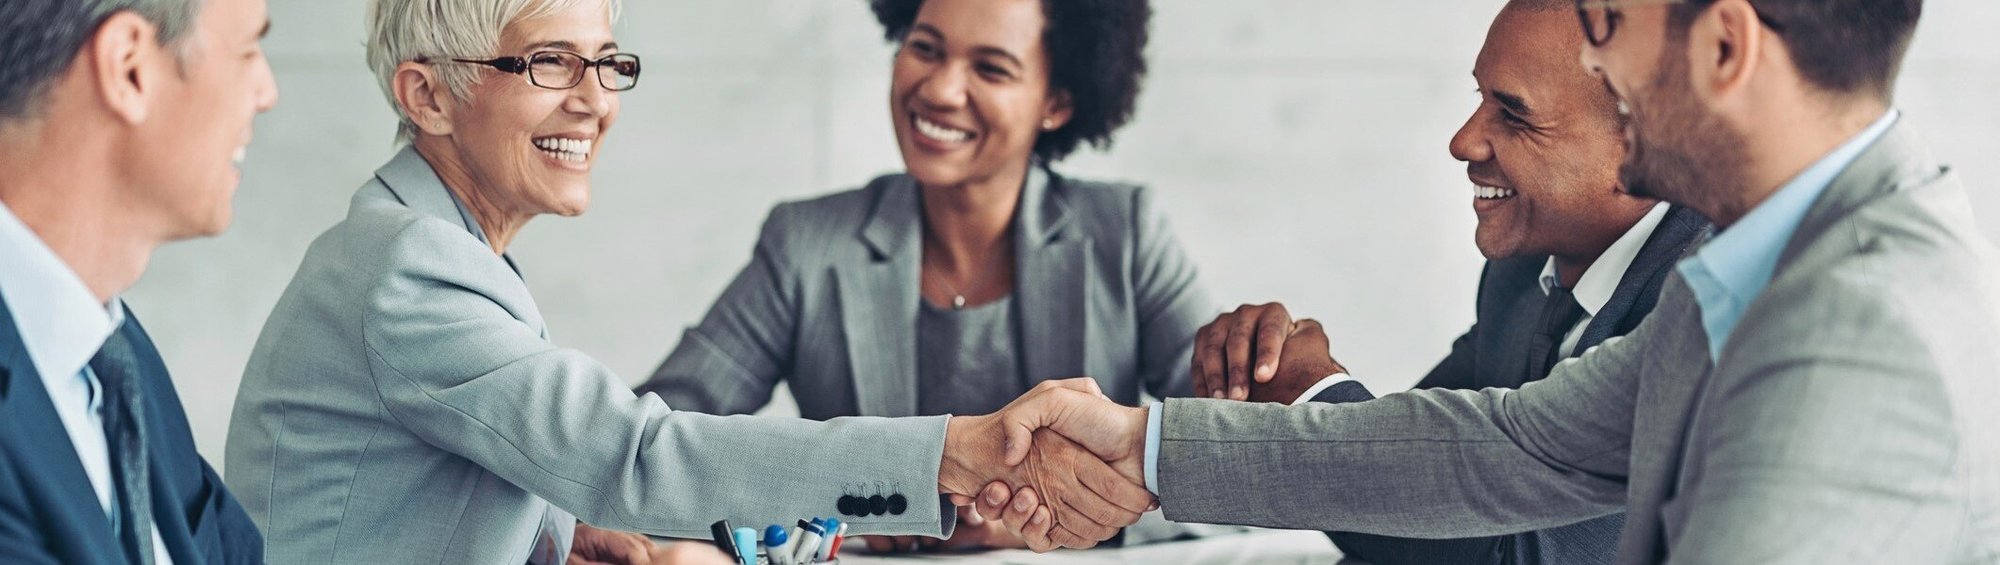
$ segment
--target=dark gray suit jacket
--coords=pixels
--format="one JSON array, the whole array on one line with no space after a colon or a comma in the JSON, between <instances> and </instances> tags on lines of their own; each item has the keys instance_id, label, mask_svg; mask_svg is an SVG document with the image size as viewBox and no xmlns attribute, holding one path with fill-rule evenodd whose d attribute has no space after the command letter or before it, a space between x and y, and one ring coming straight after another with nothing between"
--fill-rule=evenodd
<instances>
[{"instance_id":1,"label":"dark gray suit jacket","mask_svg":"<svg viewBox=\"0 0 2000 565\"><path fill-rule=\"evenodd\" d=\"M1528 351L1546 297L1538 282L1548 256L1533 256L1489 261L1478 288L1477 317L1472 328L1454 341L1451 352L1414 387L1460 389L1515 388L1548 375L1529 374ZM1448 563L1539 564L1610 563L1624 515L1614 514L1565 526L1506 536L1448 539L1414 539L1345 532L1328 533L1345 553L1379 565ZM1609 301L1594 316L1572 352L1573 357L1611 337L1627 334L1651 312L1663 285L1679 259L1710 230L1708 221L1692 209L1676 206L1669 210L1626 270ZM1359 383L1344 383L1318 394L1314 402L1351 402L1373 398Z\"/></svg>"}]
</instances>

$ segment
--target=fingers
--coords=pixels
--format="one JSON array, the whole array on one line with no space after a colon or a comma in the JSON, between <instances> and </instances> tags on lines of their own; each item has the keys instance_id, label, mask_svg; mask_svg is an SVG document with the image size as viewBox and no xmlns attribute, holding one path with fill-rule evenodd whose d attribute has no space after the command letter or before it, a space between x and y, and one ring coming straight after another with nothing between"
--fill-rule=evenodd
<instances>
[{"instance_id":1,"label":"fingers","mask_svg":"<svg viewBox=\"0 0 2000 565\"><path fill-rule=\"evenodd\" d=\"M1226 314L1215 322L1203 328L1197 339L1193 370L1205 384L1208 391L1204 396L1212 398L1225 398L1227 386L1225 342L1228 332L1226 328L1231 322L1230 315Z\"/></svg>"},{"instance_id":2,"label":"fingers","mask_svg":"<svg viewBox=\"0 0 2000 565\"><path fill-rule=\"evenodd\" d=\"M1255 339L1256 357L1254 372L1254 379L1260 383L1270 382L1275 375L1282 353L1284 344L1294 325L1287 309L1280 303L1270 303L1256 323L1256 335Z\"/></svg>"},{"instance_id":3,"label":"fingers","mask_svg":"<svg viewBox=\"0 0 2000 565\"><path fill-rule=\"evenodd\" d=\"M963 527L982 527L988 522L975 506L960 506L957 513L960 525Z\"/></svg>"},{"instance_id":4,"label":"fingers","mask_svg":"<svg viewBox=\"0 0 2000 565\"><path fill-rule=\"evenodd\" d=\"M1248 397L1248 387L1252 370L1250 366L1250 345L1260 318L1259 312L1265 307L1245 305L1239 308L1234 319L1228 324L1229 334L1225 341L1224 348L1226 359L1228 398L1235 400L1242 400Z\"/></svg>"},{"instance_id":5,"label":"fingers","mask_svg":"<svg viewBox=\"0 0 2000 565\"><path fill-rule=\"evenodd\" d=\"M1005 520L1004 512L1008 503L1013 497L1012 489L1006 482L997 480L988 484L982 491L975 507L980 516L994 519Z\"/></svg>"}]
</instances>

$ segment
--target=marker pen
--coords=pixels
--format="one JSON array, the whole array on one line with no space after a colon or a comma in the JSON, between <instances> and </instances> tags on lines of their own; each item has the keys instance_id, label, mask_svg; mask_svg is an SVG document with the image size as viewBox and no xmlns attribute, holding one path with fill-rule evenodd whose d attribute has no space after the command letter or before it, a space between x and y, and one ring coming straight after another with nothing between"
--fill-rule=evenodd
<instances>
[{"instance_id":1,"label":"marker pen","mask_svg":"<svg viewBox=\"0 0 2000 565\"><path fill-rule=\"evenodd\" d=\"M845 538L850 525L846 523L841 523L838 531L831 545L831 550L828 555L829 559L837 559Z\"/></svg>"},{"instance_id":2,"label":"marker pen","mask_svg":"<svg viewBox=\"0 0 2000 565\"><path fill-rule=\"evenodd\" d=\"M737 556L743 565L760 565L757 556L758 538L756 530L745 527L734 529L733 538L737 551Z\"/></svg>"},{"instance_id":3,"label":"marker pen","mask_svg":"<svg viewBox=\"0 0 2000 565\"><path fill-rule=\"evenodd\" d=\"M836 541L838 541L837 534L845 525L837 519L832 518L828 518L825 523L826 534L824 534L824 540L819 546L815 554L816 559L823 562L829 560Z\"/></svg>"},{"instance_id":4,"label":"marker pen","mask_svg":"<svg viewBox=\"0 0 2000 565\"><path fill-rule=\"evenodd\" d=\"M736 556L737 552L733 540L733 529L727 520L719 520L711 525L711 536L718 549L727 555Z\"/></svg>"},{"instance_id":5,"label":"marker pen","mask_svg":"<svg viewBox=\"0 0 2000 565\"><path fill-rule=\"evenodd\" d=\"M791 565L788 543L789 539L785 529L779 525L770 525L765 529L763 543L767 557L772 565Z\"/></svg>"},{"instance_id":6,"label":"marker pen","mask_svg":"<svg viewBox=\"0 0 2000 565\"><path fill-rule=\"evenodd\" d=\"M799 537L797 546L794 551L793 558L794 565L808 565L813 563L824 532L824 528L816 517L812 522L800 521L800 527L804 533Z\"/></svg>"}]
</instances>

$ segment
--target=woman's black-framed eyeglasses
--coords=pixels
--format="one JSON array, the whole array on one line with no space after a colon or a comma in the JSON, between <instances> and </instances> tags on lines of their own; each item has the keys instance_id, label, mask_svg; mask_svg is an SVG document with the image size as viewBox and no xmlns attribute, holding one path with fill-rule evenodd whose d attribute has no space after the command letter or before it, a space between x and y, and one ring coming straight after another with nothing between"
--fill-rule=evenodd
<instances>
[{"instance_id":1,"label":"woman's black-framed eyeglasses","mask_svg":"<svg viewBox=\"0 0 2000 565\"><path fill-rule=\"evenodd\" d=\"M595 69L600 86L610 91L626 91L635 87L641 70L640 58L636 54L618 53L592 60L574 52L547 50L534 52L524 57L500 57L488 59L452 58L442 62L451 62L484 65L509 74L525 74L532 85L546 89L563 90L573 88L581 83L587 70ZM425 58L419 58L418 63L430 63Z\"/></svg>"},{"instance_id":2,"label":"woman's black-framed eyeglasses","mask_svg":"<svg viewBox=\"0 0 2000 565\"><path fill-rule=\"evenodd\" d=\"M1576 0L1577 13L1589 44L1594 47L1602 47L1609 42L1623 16L1617 8L1624 7L1646 5L1675 4L1698 2L1706 3L1713 0ZM1778 33L1783 33L1783 28L1759 9L1756 15L1762 24Z\"/></svg>"}]
</instances>

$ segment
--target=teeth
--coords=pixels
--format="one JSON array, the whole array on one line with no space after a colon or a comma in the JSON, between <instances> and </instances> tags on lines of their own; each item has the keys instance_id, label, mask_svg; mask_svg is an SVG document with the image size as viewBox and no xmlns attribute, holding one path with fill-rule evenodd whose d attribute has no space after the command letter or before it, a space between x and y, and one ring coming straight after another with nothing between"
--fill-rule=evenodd
<instances>
[{"instance_id":1,"label":"teeth","mask_svg":"<svg viewBox=\"0 0 2000 565\"><path fill-rule=\"evenodd\" d=\"M534 146L559 159L572 162L585 162L593 147L593 141L586 139L574 139L555 137L533 139L531 142Z\"/></svg>"},{"instance_id":2,"label":"teeth","mask_svg":"<svg viewBox=\"0 0 2000 565\"><path fill-rule=\"evenodd\" d=\"M1475 197L1479 199L1499 199L1511 197L1515 195L1515 191L1503 188L1475 185Z\"/></svg>"},{"instance_id":3,"label":"teeth","mask_svg":"<svg viewBox=\"0 0 2000 565\"><path fill-rule=\"evenodd\" d=\"M926 137L945 142L960 142L968 140L972 137L971 132L951 128L925 119L921 117L915 117L913 121L918 132Z\"/></svg>"},{"instance_id":4,"label":"teeth","mask_svg":"<svg viewBox=\"0 0 2000 565\"><path fill-rule=\"evenodd\" d=\"M238 147L232 154L232 162L237 165L241 165L245 160L247 152L247 147Z\"/></svg>"},{"instance_id":5,"label":"teeth","mask_svg":"<svg viewBox=\"0 0 2000 565\"><path fill-rule=\"evenodd\" d=\"M1630 110L1628 104L1622 99L1618 99L1617 110L1620 116L1629 117L1630 115Z\"/></svg>"}]
</instances>

